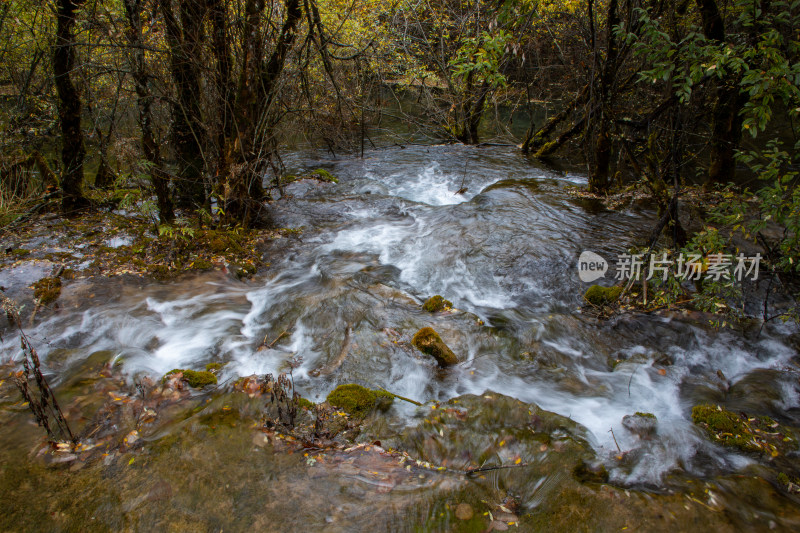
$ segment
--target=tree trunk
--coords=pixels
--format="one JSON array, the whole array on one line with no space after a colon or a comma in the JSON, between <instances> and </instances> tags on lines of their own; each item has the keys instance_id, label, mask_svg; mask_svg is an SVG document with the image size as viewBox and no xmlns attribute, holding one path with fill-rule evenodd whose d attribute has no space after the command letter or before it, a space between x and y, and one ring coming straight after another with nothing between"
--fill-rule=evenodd
<instances>
[{"instance_id":1,"label":"tree trunk","mask_svg":"<svg viewBox=\"0 0 800 533\"><path fill-rule=\"evenodd\" d=\"M713 107L711 121L712 135L709 142L710 148L710 162L706 185L729 182L735 177L735 154L741 140L742 121L740 113L747 101L747 96L741 93L739 87L740 77L733 78L729 77L718 81L715 93L716 99ZM721 43L725 41L725 34L724 23L715 0L696 0L701 16L704 34L707 39Z\"/></svg>"},{"instance_id":2,"label":"tree trunk","mask_svg":"<svg viewBox=\"0 0 800 533\"><path fill-rule=\"evenodd\" d=\"M734 180L736 167L735 155L741 140L743 118L739 114L748 100L747 95L740 90L737 79L720 80L716 93L716 100L712 112L711 122L712 134L710 141L710 160L707 185L714 183L726 183Z\"/></svg>"},{"instance_id":3,"label":"tree trunk","mask_svg":"<svg viewBox=\"0 0 800 533\"><path fill-rule=\"evenodd\" d=\"M200 0L180 0L180 25L175 17L172 6L172 0L159 0L160 6L165 22L166 36L170 52L170 64L177 95L172 107L173 122L172 133L176 154L179 161L179 167L175 187L178 206L186 208L198 207L205 204L206 198L203 180L204 159L203 155L204 123L201 108L200 74L199 67L201 60L201 45L203 33L203 20L205 13L205 3Z\"/></svg>"},{"instance_id":4,"label":"tree trunk","mask_svg":"<svg viewBox=\"0 0 800 533\"><path fill-rule=\"evenodd\" d=\"M145 159L149 164L152 184L156 194L159 212L160 223L170 223L174 218L173 206L169 191L169 178L163 170L159 145L155 138L152 127L152 114L151 109L153 98L148 82L142 38L142 23L141 16L143 0L124 0L127 19L129 24L127 38L130 48L129 60L136 91L140 125L142 133L142 148Z\"/></svg>"},{"instance_id":5,"label":"tree trunk","mask_svg":"<svg viewBox=\"0 0 800 533\"><path fill-rule=\"evenodd\" d=\"M613 33L615 26L619 24L620 20L617 0L609 0L606 32L607 50L606 58L604 62L600 79L600 119L599 130L595 142L595 164L589 179L589 190L593 193L606 193L610 187L609 170L612 151L612 146L610 137L611 109L613 98L613 89L616 72L618 51L617 41Z\"/></svg>"},{"instance_id":6,"label":"tree trunk","mask_svg":"<svg viewBox=\"0 0 800 533\"><path fill-rule=\"evenodd\" d=\"M262 147L268 156L275 148L271 138L273 123L270 115L280 79L289 52L296 39L296 27L302 17L301 0L285 0L285 19L272 54L266 64L261 61L261 38L257 28L259 14L264 8L264 0L248 0L246 6L244 60L235 105L236 127L235 139L228 143L232 167L225 177L225 218L228 225L239 223L245 228L251 225L254 213L252 208L260 197L263 162Z\"/></svg>"},{"instance_id":7,"label":"tree trunk","mask_svg":"<svg viewBox=\"0 0 800 533\"><path fill-rule=\"evenodd\" d=\"M83 193L82 187L84 175L83 165L85 156L85 149L81 127L81 104L80 97L71 79L71 73L75 67L75 53L73 29L75 24L75 15L84 0L57 0L57 25L53 61L54 78L58 97L58 107L62 139L62 161L63 169L61 178L62 208L67 213L87 206L88 202Z\"/></svg>"},{"instance_id":8,"label":"tree trunk","mask_svg":"<svg viewBox=\"0 0 800 533\"><path fill-rule=\"evenodd\" d=\"M458 107L458 111L455 118L456 122L453 133L456 139L463 144L474 145L479 143L479 139L478 128L483 115L484 104L489 92L489 85L484 82L478 89L474 85L474 73L469 72L465 81L466 86L461 104Z\"/></svg>"},{"instance_id":9,"label":"tree trunk","mask_svg":"<svg viewBox=\"0 0 800 533\"><path fill-rule=\"evenodd\" d=\"M575 108L583 102L588 93L589 83L581 91L578 96L568 103L560 112L553 116L538 130L534 130L533 123L533 119L526 135L526 137L521 147L523 154L538 151L546 143L547 139L553 132L559 124L566 120Z\"/></svg>"}]
</instances>

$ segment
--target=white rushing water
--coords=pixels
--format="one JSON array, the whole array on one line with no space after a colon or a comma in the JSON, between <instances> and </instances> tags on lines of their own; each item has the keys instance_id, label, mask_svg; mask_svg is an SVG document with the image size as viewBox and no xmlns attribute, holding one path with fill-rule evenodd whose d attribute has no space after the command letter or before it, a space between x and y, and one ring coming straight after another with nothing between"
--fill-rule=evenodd
<instances>
[{"instance_id":1,"label":"white rushing water","mask_svg":"<svg viewBox=\"0 0 800 533\"><path fill-rule=\"evenodd\" d=\"M341 181L334 189L275 207L286 216L306 215L309 228L283 257L270 257L273 267L247 284L212 276L173 283L168 291L158 283L124 293L114 301L76 314L58 313L36 328L35 335L46 341L42 354L68 349L71 362L103 349L114 352L130 377L145 374L159 376L176 367L202 368L210 360L228 361L222 377L281 372L291 357L303 357L293 375L306 396L319 400L340 382L357 381L424 401L493 390L568 416L586 427L602 457L639 447L641 454L630 471L611 471L616 480L659 485L666 473L678 468L700 473L699 453L718 468L742 465L747 459L709 445L692 425L688 412L699 396L713 398L718 370L734 385L761 369L781 369L796 353L780 340L792 330L781 326L767 328L759 339L743 340L739 334L715 331L677 318L646 317L620 326L595 324L576 313L584 287L572 267L581 250L621 251L647 231L653 214L632 212L591 214L571 201L563 184L584 179L534 168L525 159L500 152L490 161L465 167L464 158L480 154L436 147L410 154L399 150L361 162L345 161L332 168ZM465 361L442 375L426 357L392 342L388 328L408 339L419 327L431 324ZM638 411L654 413L659 421L658 438L644 443L621 427L621 417ZM797 387L774 376L772 410L800 408ZM336 357L348 326L354 330L348 359L330 377L314 378L310 372ZM419 310L419 302L435 293L453 301L460 313L433 316ZM269 349L256 349L285 331L288 335ZM663 367L656 362L666 355L674 364ZM414 408L401 404L395 409L409 415ZM4 348L13 352L13 339L4 339Z\"/></svg>"}]
</instances>

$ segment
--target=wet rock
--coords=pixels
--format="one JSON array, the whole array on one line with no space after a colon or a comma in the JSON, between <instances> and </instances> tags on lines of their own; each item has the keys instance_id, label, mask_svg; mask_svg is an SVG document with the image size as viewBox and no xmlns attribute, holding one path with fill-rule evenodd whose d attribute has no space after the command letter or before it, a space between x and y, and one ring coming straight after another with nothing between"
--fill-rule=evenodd
<instances>
[{"instance_id":1,"label":"wet rock","mask_svg":"<svg viewBox=\"0 0 800 533\"><path fill-rule=\"evenodd\" d=\"M656 433L658 424L657 418L653 414L649 413L636 412L634 415L625 415L622 420L623 427L630 432L644 439L649 439Z\"/></svg>"},{"instance_id":2,"label":"wet rock","mask_svg":"<svg viewBox=\"0 0 800 533\"><path fill-rule=\"evenodd\" d=\"M206 371L197 371L186 369L174 369L164 375L164 378L177 378L183 380L192 388L201 388L218 382L217 377L212 372ZM175 374L181 374L180 378Z\"/></svg>"},{"instance_id":3,"label":"wet rock","mask_svg":"<svg viewBox=\"0 0 800 533\"><path fill-rule=\"evenodd\" d=\"M435 295L426 300L423 304L422 308L426 311L433 313L441 311L447 308L452 308L452 302L445 300L441 295Z\"/></svg>"},{"instance_id":4,"label":"wet rock","mask_svg":"<svg viewBox=\"0 0 800 533\"><path fill-rule=\"evenodd\" d=\"M374 408L378 408L384 410L391 406L394 398L391 394L380 390L372 390L357 384L346 384L337 386L327 397L327 401L330 405L340 408L350 415L357 418L363 418Z\"/></svg>"},{"instance_id":5,"label":"wet rock","mask_svg":"<svg viewBox=\"0 0 800 533\"><path fill-rule=\"evenodd\" d=\"M605 287L598 285L593 285L588 289L584 295L585 300L591 304L597 306L609 305L617 300L621 295L623 288L619 286Z\"/></svg>"},{"instance_id":6,"label":"wet rock","mask_svg":"<svg viewBox=\"0 0 800 533\"><path fill-rule=\"evenodd\" d=\"M435 358L440 367L446 367L458 363L458 359L449 347L444 342L432 327L426 327L419 330L414 336L412 340L413 345L422 352Z\"/></svg>"},{"instance_id":7,"label":"wet rock","mask_svg":"<svg viewBox=\"0 0 800 533\"><path fill-rule=\"evenodd\" d=\"M576 479L582 483L607 483L609 479L609 475L604 465L600 464L592 464L584 461L575 466L573 473Z\"/></svg>"}]
</instances>

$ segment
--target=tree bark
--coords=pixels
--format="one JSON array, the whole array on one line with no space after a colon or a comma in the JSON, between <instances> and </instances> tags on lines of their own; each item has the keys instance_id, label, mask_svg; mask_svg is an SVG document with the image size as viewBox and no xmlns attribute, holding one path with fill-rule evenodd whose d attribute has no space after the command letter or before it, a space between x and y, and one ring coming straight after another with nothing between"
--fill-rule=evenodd
<instances>
[{"instance_id":1,"label":"tree bark","mask_svg":"<svg viewBox=\"0 0 800 533\"><path fill-rule=\"evenodd\" d=\"M156 196L159 212L160 223L171 223L174 218L173 206L169 191L169 177L164 171L162 164L159 145L155 138L152 126L152 108L153 98L148 81L142 37L142 25L141 14L143 6L143 0L124 0L125 7L128 24L127 38L130 48L129 61L137 95L137 103L140 126L142 133L142 147L144 158L148 162L151 179Z\"/></svg>"},{"instance_id":2,"label":"tree bark","mask_svg":"<svg viewBox=\"0 0 800 533\"><path fill-rule=\"evenodd\" d=\"M172 127L172 135L179 166L175 187L178 206L185 208L195 208L205 204L206 198L203 180L204 159L203 155L204 123L201 107L200 75L201 47L203 32L203 20L206 10L203 0L180 0L180 24L174 13L171 0L158 0L165 23L167 41L170 51L170 65L177 94L172 107L173 122Z\"/></svg>"},{"instance_id":3,"label":"tree bark","mask_svg":"<svg viewBox=\"0 0 800 533\"><path fill-rule=\"evenodd\" d=\"M273 150L271 137L273 124L270 116L280 80L288 54L296 39L296 27L302 17L301 0L285 0L285 18L273 51L266 63L261 61L262 39L258 30L258 19L264 8L264 0L248 0L246 6L244 56L243 68L240 77L235 106L235 139L228 143L231 166L225 177L224 189L225 195L225 218L228 225L239 223L245 228L252 224L254 206L260 198L263 164L263 155L259 153L265 145L267 153Z\"/></svg>"},{"instance_id":4,"label":"tree bark","mask_svg":"<svg viewBox=\"0 0 800 533\"><path fill-rule=\"evenodd\" d=\"M53 59L53 70L58 99L59 118L62 138L62 163L63 167L61 179L62 209L68 213L85 207L89 204L82 191L84 175L83 165L85 156L85 149L81 127L81 103L80 96L72 81L71 74L75 67L75 46L73 33L76 13L84 0L58 0L56 12L57 18L56 38Z\"/></svg>"},{"instance_id":5,"label":"tree bark","mask_svg":"<svg viewBox=\"0 0 800 533\"><path fill-rule=\"evenodd\" d=\"M589 178L589 190L593 193L606 193L610 186L609 171L612 149L610 134L611 117L612 115L611 108L613 97L613 86L617 68L618 44L613 32L615 26L619 24L618 0L609 0L606 32L607 52L600 78L600 113L599 130L595 142L595 163Z\"/></svg>"},{"instance_id":6,"label":"tree bark","mask_svg":"<svg viewBox=\"0 0 800 533\"><path fill-rule=\"evenodd\" d=\"M524 154L537 151L545 144L547 139L560 123L566 120L575 108L583 102L588 93L589 83L581 91L578 96L568 103L560 112L552 116L539 130L534 130L532 121L522 145L521 149Z\"/></svg>"}]
</instances>

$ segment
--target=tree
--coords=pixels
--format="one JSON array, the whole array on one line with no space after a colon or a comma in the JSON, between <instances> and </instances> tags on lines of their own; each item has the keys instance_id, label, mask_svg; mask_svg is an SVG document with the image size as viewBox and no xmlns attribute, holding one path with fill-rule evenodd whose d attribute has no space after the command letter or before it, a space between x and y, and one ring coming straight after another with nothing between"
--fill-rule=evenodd
<instances>
[{"instance_id":1,"label":"tree","mask_svg":"<svg viewBox=\"0 0 800 533\"><path fill-rule=\"evenodd\" d=\"M144 157L148 164L152 182L156 195L161 223L171 223L174 217L172 200L169 191L169 177L163 169L160 152L160 147L155 137L152 124L153 120L152 111L153 96L150 87L150 81L145 62L144 45L142 37L142 21L141 17L144 0L124 0L125 11L128 24L126 35L128 44L130 48L128 55L131 72L136 91L139 122L141 130L141 144Z\"/></svg>"},{"instance_id":2,"label":"tree","mask_svg":"<svg viewBox=\"0 0 800 533\"><path fill-rule=\"evenodd\" d=\"M83 189L85 148L81 126L81 103L80 96L71 78L75 65L75 45L73 32L76 13L84 0L59 0L56 7L57 25L53 59L53 69L58 98L58 106L62 145L61 155L63 167L61 179L62 199L62 209L68 213L86 206L88 202L83 193Z\"/></svg>"}]
</instances>

